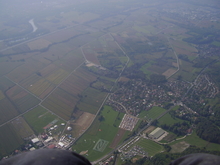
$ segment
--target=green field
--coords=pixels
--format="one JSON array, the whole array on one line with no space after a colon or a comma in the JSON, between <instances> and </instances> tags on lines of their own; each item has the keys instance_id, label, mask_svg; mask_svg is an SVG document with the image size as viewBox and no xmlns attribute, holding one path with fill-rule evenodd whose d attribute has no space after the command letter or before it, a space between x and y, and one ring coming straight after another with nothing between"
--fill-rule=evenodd
<instances>
[{"instance_id":1,"label":"green field","mask_svg":"<svg viewBox=\"0 0 220 165\"><path fill-rule=\"evenodd\" d=\"M173 125L175 123L179 122L183 122L183 120L176 118L170 117L172 116L168 113L166 114L158 120L160 126L161 125L165 124L168 125Z\"/></svg>"},{"instance_id":2,"label":"green field","mask_svg":"<svg viewBox=\"0 0 220 165\"><path fill-rule=\"evenodd\" d=\"M2 124L15 117L19 114L18 110L15 108L7 98L6 98L2 100L0 100L0 109L1 113L0 118L0 124ZM10 108L10 112L9 110Z\"/></svg>"},{"instance_id":3,"label":"green field","mask_svg":"<svg viewBox=\"0 0 220 165\"><path fill-rule=\"evenodd\" d=\"M107 94L106 92L102 92L93 88L90 87L86 89L82 94L84 96L77 106L80 110L94 114L96 114L101 105Z\"/></svg>"},{"instance_id":4,"label":"green field","mask_svg":"<svg viewBox=\"0 0 220 165\"><path fill-rule=\"evenodd\" d=\"M36 133L38 134L44 132L44 127L48 125L48 124L56 119L59 121L57 122L64 122L57 118L58 117L51 113L47 111L47 110L40 106L39 106L35 108L29 112L24 115L24 117L27 122L35 132Z\"/></svg>"},{"instance_id":5,"label":"green field","mask_svg":"<svg viewBox=\"0 0 220 165\"><path fill-rule=\"evenodd\" d=\"M118 131L118 127L122 118L124 114L114 111L111 107L107 106L104 106L104 108L101 112L101 114L104 118L104 119L101 123L97 118L95 121L88 131L73 145L73 150L79 153L83 151L87 151L88 149L87 155L83 155L85 156L91 161L95 160L103 156L112 150L109 146L113 140L115 136ZM101 139L110 143L106 144L108 143L103 143L102 147L100 146L103 150L98 151L93 149L100 139ZM123 135L126 136L126 135L127 134Z\"/></svg>"},{"instance_id":6,"label":"green field","mask_svg":"<svg viewBox=\"0 0 220 165\"><path fill-rule=\"evenodd\" d=\"M136 143L135 144L135 145L139 145L140 147L144 148L144 149L148 154L148 156L153 156L158 153L164 150L163 146L160 145L151 140L146 139L142 139L140 140Z\"/></svg>"},{"instance_id":7,"label":"green field","mask_svg":"<svg viewBox=\"0 0 220 165\"><path fill-rule=\"evenodd\" d=\"M140 116L139 114L139 118L145 118L146 116L146 118L154 120L155 119L165 112L166 112L166 110L160 107L154 107L152 108L148 111L141 111Z\"/></svg>"},{"instance_id":8,"label":"green field","mask_svg":"<svg viewBox=\"0 0 220 165\"><path fill-rule=\"evenodd\" d=\"M11 124L7 124L1 127L0 128L0 157L7 155L9 155L11 152L19 147L20 147L20 145L24 143L24 142L17 132L15 130Z\"/></svg>"},{"instance_id":9,"label":"green field","mask_svg":"<svg viewBox=\"0 0 220 165\"><path fill-rule=\"evenodd\" d=\"M192 145L203 148L204 146L207 150L218 151L220 150L220 144L215 143L211 143L202 139L197 136L195 132L193 132L193 133L185 138L174 142L169 144L170 145L172 145L178 143L182 141L184 141L189 144Z\"/></svg>"}]
</instances>

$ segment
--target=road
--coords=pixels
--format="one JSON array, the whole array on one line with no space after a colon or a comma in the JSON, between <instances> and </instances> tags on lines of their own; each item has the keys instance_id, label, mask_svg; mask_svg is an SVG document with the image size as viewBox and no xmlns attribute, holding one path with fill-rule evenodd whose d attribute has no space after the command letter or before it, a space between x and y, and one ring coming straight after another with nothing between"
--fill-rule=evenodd
<instances>
[{"instance_id":1,"label":"road","mask_svg":"<svg viewBox=\"0 0 220 165\"><path fill-rule=\"evenodd\" d=\"M179 59L171 43L170 42L169 37L167 37L167 39L173 51L177 61L177 65L178 69L171 75L168 77L166 78L168 79L175 74L180 70Z\"/></svg>"}]
</instances>

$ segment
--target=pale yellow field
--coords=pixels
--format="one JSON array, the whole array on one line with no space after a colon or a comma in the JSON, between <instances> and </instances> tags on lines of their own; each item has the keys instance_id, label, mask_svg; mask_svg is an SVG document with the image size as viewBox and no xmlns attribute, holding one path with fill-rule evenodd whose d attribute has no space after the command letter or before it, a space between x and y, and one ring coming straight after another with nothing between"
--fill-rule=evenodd
<instances>
[{"instance_id":1,"label":"pale yellow field","mask_svg":"<svg viewBox=\"0 0 220 165\"><path fill-rule=\"evenodd\" d=\"M44 79L40 79L40 80L31 85L30 85L28 89L33 93L38 96L39 96L50 87L53 86L51 87L55 87L55 86L51 84L51 83Z\"/></svg>"},{"instance_id":2,"label":"pale yellow field","mask_svg":"<svg viewBox=\"0 0 220 165\"><path fill-rule=\"evenodd\" d=\"M168 78L177 71L174 69L169 69L162 74L163 75L167 77L165 78Z\"/></svg>"},{"instance_id":3,"label":"pale yellow field","mask_svg":"<svg viewBox=\"0 0 220 165\"><path fill-rule=\"evenodd\" d=\"M59 69L57 70L48 76L46 79L49 80L49 81L54 83L55 84L59 84L64 78L68 76L68 72L62 69Z\"/></svg>"}]
</instances>

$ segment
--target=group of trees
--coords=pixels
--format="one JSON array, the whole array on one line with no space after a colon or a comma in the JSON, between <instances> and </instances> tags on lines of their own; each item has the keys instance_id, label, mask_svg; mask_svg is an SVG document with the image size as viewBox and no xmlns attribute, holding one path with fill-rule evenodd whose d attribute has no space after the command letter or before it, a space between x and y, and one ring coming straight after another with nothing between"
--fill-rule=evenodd
<instances>
[{"instance_id":1,"label":"group of trees","mask_svg":"<svg viewBox=\"0 0 220 165\"><path fill-rule=\"evenodd\" d=\"M182 122L175 123L171 125L164 124L160 126L164 129L170 131L174 133L178 136L181 136L186 135L187 131L190 127L190 126L187 122L183 121L185 122L180 123Z\"/></svg>"},{"instance_id":2,"label":"group of trees","mask_svg":"<svg viewBox=\"0 0 220 165\"><path fill-rule=\"evenodd\" d=\"M220 143L220 129L213 123L206 118L205 117L201 117L197 119L196 122L197 126L196 124L196 132L199 137L207 141L215 143Z\"/></svg>"}]
</instances>

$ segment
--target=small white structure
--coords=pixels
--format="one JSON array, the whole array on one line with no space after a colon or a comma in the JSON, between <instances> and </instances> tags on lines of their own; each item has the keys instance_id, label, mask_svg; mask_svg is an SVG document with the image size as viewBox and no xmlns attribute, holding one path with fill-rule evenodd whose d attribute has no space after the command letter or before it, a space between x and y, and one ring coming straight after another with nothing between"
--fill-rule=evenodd
<instances>
[{"instance_id":1,"label":"small white structure","mask_svg":"<svg viewBox=\"0 0 220 165\"><path fill-rule=\"evenodd\" d=\"M31 140L33 143L36 143L40 141L38 138L35 138Z\"/></svg>"},{"instance_id":2,"label":"small white structure","mask_svg":"<svg viewBox=\"0 0 220 165\"><path fill-rule=\"evenodd\" d=\"M57 144L61 147L64 147L64 143L60 142Z\"/></svg>"},{"instance_id":3,"label":"small white structure","mask_svg":"<svg viewBox=\"0 0 220 165\"><path fill-rule=\"evenodd\" d=\"M32 151L37 150L33 147L28 150Z\"/></svg>"},{"instance_id":4,"label":"small white structure","mask_svg":"<svg viewBox=\"0 0 220 165\"><path fill-rule=\"evenodd\" d=\"M72 127L67 127L67 130L70 131L72 130Z\"/></svg>"},{"instance_id":5,"label":"small white structure","mask_svg":"<svg viewBox=\"0 0 220 165\"><path fill-rule=\"evenodd\" d=\"M54 137L47 137L49 138L44 141L44 142L48 143L49 142L54 139L52 138Z\"/></svg>"}]
</instances>

